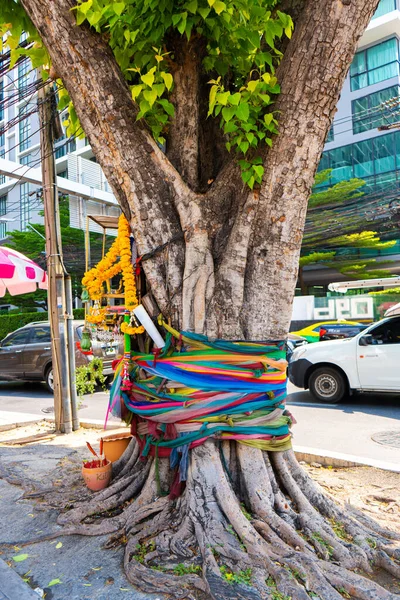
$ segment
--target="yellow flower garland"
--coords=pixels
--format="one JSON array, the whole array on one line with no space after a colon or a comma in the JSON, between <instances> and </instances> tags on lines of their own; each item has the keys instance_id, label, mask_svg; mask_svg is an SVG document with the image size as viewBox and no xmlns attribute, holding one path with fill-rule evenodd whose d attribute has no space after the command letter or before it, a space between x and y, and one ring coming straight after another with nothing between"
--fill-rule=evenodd
<instances>
[{"instance_id":1,"label":"yellow flower garland","mask_svg":"<svg viewBox=\"0 0 400 600\"><path fill-rule=\"evenodd\" d=\"M122 278L124 286L125 303L126 309L131 311L138 305L135 276L133 270L130 240L130 227L126 217L122 214L119 219L118 226L118 234L116 239L107 253L99 263L84 275L82 282L83 286L87 289L89 296L93 301L100 301L103 295L103 283L122 272ZM97 323L104 321L105 309L96 308L95 310L91 310L87 318L88 322ZM121 332L131 335L144 332L144 327L133 327L124 322L121 326ZM117 261L119 255L121 261Z\"/></svg>"}]
</instances>

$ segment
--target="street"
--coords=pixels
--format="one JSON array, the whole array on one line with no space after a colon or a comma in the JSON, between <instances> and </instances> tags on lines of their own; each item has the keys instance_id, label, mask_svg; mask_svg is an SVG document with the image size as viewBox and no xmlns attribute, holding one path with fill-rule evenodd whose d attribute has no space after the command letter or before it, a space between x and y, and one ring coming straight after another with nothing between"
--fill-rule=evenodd
<instances>
[{"instance_id":1,"label":"street","mask_svg":"<svg viewBox=\"0 0 400 600\"><path fill-rule=\"evenodd\" d=\"M400 465L400 396L392 395L358 394L337 405L322 404L314 401L309 392L298 389L289 382L287 404L297 421L292 430L295 449L312 449L317 453L330 452L353 456L372 464L376 461ZM53 413L52 398L41 383L0 382L0 414L6 417L13 413L26 414L28 420L33 416L52 418ZM107 393L97 392L91 396L87 394L82 401L79 414L81 420L92 419L104 421L108 397ZM372 440L373 436L381 436L380 442ZM119 422L112 418L110 421Z\"/></svg>"}]
</instances>

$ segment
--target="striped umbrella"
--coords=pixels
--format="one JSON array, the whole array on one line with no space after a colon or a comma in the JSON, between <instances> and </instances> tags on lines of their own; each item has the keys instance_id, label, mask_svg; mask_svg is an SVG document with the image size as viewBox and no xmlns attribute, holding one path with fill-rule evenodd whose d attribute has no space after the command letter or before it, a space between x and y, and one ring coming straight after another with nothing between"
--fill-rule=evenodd
<instances>
[{"instance_id":1,"label":"striped umbrella","mask_svg":"<svg viewBox=\"0 0 400 600\"><path fill-rule=\"evenodd\" d=\"M47 289L47 277L46 273L41 267L31 260L15 250L0 245L0 297L3 297L7 291L13 296L32 292L36 291L38 287L42 289Z\"/></svg>"}]
</instances>

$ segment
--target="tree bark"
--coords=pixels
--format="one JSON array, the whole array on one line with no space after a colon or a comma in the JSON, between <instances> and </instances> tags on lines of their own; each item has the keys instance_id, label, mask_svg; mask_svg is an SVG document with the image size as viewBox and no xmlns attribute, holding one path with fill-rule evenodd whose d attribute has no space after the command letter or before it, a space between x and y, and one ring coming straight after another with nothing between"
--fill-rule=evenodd
<instances>
[{"instance_id":1,"label":"tree bark","mask_svg":"<svg viewBox=\"0 0 400 600\"><path fill-rule=\"evenodd\" d=\"M165 244L165 249L143 263L146 277L163 314L172 318L173 326L226 339L259 340L287 338L307 203L315 173L340 92L358 41L379 0L288 0L295 20L295 31L278 70L281 92L276 105L280 126L271 149L263 149L264 175L262 186L251 191L243 184L234 157L226 158L219 142L207 144L213 128L204 123L205 101L201 55L202 39L182 43L182 55L173 67L175 79L174 102L179 123L172 123L170 145L164 155L153 141L144 125L135 121L137 110L106 40L85 26L77 27L71 12L72 0L21 0L49 51L56 70L68 90L95 154L132 227L141 255ZM61 516L65 534L115 534L114 542L126 540L124 568L130 581L144 591L164 593L178 599L264 599L277 598L340 600L342 593L365 600L394 600L395 595L360 575L360 571L370 574L372 568L381 568L398 577L400 570L399 534L383 532L378 526L346 511L324 496L298 465L292 451L284 453L266 453L233 443L209 441L192 451L185 493L173 503L159 493L169 489L171 475L165 460L142 462L134 441L116 468L113 485L88 502L76 502L74 508ZM158 467L161 491L155 482Z\"/></svg>"},{"instance_id":2,"label":"tree bark","mask_svg":"<svg viewBox=\"0 0 400 600\"><path fill-rule=\"evenodd\" d=\"M75 27L71 0L21 0L48 48L56 70L70 93L79 117L97 158L126 214L130 215L132 228L141 254L168 242L183 230L186 244L170 243L167 251L144 263L146 275L162 311L173 319L176 325L221 336L248 339L283 338L288 329L307 202L327 130L330 125L341 88L358 40L374 11L378 0L364 0L294 3L292 7L297 18L295 30L278 71L282 91L276 107L280 115L280 130L272 148L264 153L265 174L261 189L250 192L240 184L240 175L233 158L222 168L207 191L199 193L203 155L199 150L204 111L200 65L193 49L201 47L200 41L182 42L182 56L175 66L175 101L178 115L183 110L184 98L192 113L187 128L177 125L171 127L171 159L176 168L158 148L143 125L135 121L136 110L123 77L105 40L87 27ZM194 69L193 85L190 90L188 71ZM221 162L220 146L216 144L218 158ZM182 297L189 303L184 309Z\"/></svg>"}]
</instances>

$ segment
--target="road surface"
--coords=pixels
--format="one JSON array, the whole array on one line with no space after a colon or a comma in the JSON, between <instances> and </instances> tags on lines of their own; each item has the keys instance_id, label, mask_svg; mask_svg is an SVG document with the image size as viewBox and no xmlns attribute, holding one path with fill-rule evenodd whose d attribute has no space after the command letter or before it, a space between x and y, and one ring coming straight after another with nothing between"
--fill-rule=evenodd
<instances>
[{"instance_id":1,"label":"road surface","mask_svg":"<svg viewBox=\"0 0 400 600\"><path fill-rule=\"evenodd\" d=\"M383 461L400 465L400 396L369 394L354 395L344 402L336 405L326 405L314 401L308 391L300 390L289 383L287 404L298 422L293 428L293 439L295 447L316 449L320 451L335 452L370 460ZM5 417L9 413L24 413L52 418L52 397L40 383L0 382L0 410ZM108 398L105 393L100 392L84 397L79 413L80 419L104 419ZM371 436L381 435L389 445L375 442Z\"/></svg>"}]
</instances>

